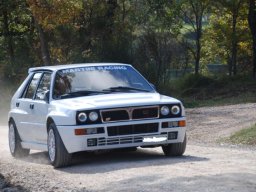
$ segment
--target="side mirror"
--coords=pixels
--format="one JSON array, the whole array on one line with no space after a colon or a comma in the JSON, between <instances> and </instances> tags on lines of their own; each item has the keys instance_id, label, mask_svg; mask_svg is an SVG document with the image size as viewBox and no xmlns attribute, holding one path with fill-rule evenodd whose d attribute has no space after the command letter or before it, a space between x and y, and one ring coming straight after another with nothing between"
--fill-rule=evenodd
<instances>
[{"instance_id":1,"label":"side mirror","mask_svg":"<svg viewBox=\"0 0 256 192\"><path fill-rule=\"evenodd\" d=\"M51 91L47 90L44 95L44 99L43 100L47 103L49 103L49 98L50 92Z\"/></svg>"}]
</instances>

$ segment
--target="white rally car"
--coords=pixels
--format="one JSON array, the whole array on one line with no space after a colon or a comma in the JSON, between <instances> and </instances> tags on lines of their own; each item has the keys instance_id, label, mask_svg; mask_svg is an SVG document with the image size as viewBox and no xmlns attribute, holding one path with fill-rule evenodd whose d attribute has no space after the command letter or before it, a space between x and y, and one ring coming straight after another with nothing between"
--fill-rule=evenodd
<instances>
[{"instance_id":1,"label":"white rally car","mask_svg":"<svg viewBox=\"0 0 256 192\"><path fill-rule=\"evenodd\" d=\"M72 153L82 151L95 151L121 148L152 147L156 147L161 146L166 156L178 156L183 155L186 147L186 123L184 107L180 101L171 97L161 95L156 91L152 85L147 82L143 76L130 65L126 64L100 63L95 63L91 64L82 64L40 67L30 68L28 76L16 92L11 101L11 109L9 113L9 145L11 154L15 157L25 156L29 154L30 149L43 150L48 152L50 162L55 167L67 166L71 162Z\"/></svg>"}]
</instances>

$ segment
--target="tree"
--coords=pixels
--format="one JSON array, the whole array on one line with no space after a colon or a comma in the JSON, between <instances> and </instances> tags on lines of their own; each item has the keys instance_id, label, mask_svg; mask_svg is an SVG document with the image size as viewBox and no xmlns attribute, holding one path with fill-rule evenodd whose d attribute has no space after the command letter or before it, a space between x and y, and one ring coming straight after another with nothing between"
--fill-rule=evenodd
<instances>
[{"instance_id":1,"label":"tree","mask_svg":"<svg viewBox=\"0 0 256 192\"><path fill-rule=\"evenodd\" d=\"M10 13L11 9L14 5L13 3L8 1L5 1L1 3L1 8L0 6L1 12L1 14L3 18L3 28L2 33L1 35L5 38L7 46L7 53L9 57L9 62L12 67L15 63L14 46L13 38L14 34L11 30L10 27L11 20L10 17Z\"/></svg>"},{"instance_id":2,"label":"tree","mask_svg":"<svg viewBox=\"0 0 256 192\"><path fill-rule=\"evenodd\" d=\"M249 0L248 2L249 8L248 17L248 21L252 36L253 44L253 77L256 78L256 1L254 0Z\"/></svg>"},{"instance_id":3,"label":"tree","mask_svg":"<svg viewBox=\"0 0 256 192\"><path fill-rule=\"evenodd\" d=\"M4 77L11 78L15 75L18 80L22 73L27 72L27 66L30 66L36 59L36 49L33 42L35 35L33 25L31 25L32 21L31 16L29 11L25 0L5 0L1 1L0 8L0 27L1 31L0 36L0 60L1 70L4 70L0 72L6 76Z\"/></svg>"},{"instance_id":4,"label":"tree","mask_svg":"<svg viewBox=\"0 0 256 192\"><path fill-rule=\"evenodd\" d=\"M5 73L16 75L21 67L25 71L27 67L34 66L64 63L99 62L119 62L132 63L151 79L153 83L160 86L169 82L172 70L194 66L195 75L202 72L205 64L220 59L222 63L228 63L230 76L242 72L241 67L248 70L246 63L251 63L252 49L254 53L254 66L253 73L256 77L255 50L256 33L255 25L255 0L182 0L178 1L162 0L72 0L68 1L52 0L3 0L0 5L0 57L1 65L0 70L10 70ZM249 47L253 40L253 49ZM250 25L251 35L248 26L248 21Z\"/></svg>"},{"instance_id":5,"label":"tree","mask_svg":"<svg viewBox=\"0 0 256 192\"><path fill-rule=\"evenodd\" d=\"M152 83L153 83L158 87L164 87L165 83L169 83L170 77L170 70L180 68L181 54L180 47L177 42L179 31L181 27L181 23L178 17L178 4L172 1L162 0L158 1L152 0L145 0L141 1L137 1L135 5L136 10L132 18L135 26L134 30L136 34L134 37L134 43L135 50L134 59L134 63L138 69L146 75Z\"/></svg>"},{"instance_id":6,"label":"tree","mask_svg":"<svg viewBox=\"0 0 256 192\"><path fill-rule=\"evenodd\" d=\"M249 60L251 53L248 48L250 44L250 36L248 28L247 15L247 8L245 5L244 1L224 1L220 0L215 2L215 4L212 9L212 13L209 19L209 25L207 25L205 29L204 48L203 52L204 56L205 62L222 63L228 63L229 76L238 74L238 66L241 73L243 71L248 71L248 66Z\"/></svg>"},{"instance_id":7,"label":"tree","mask_svg":"<svg viewBox=\"0 0 256 192\"><path fill-rule=\"evenodd\" d=\"M195 50L194 48L190 49L195 60L195 74L198 74L200 69L201 50L201 46L202 32L203 28L202 27L203 19L208 8L209 8L210 2L209 0L184 0L180 2L180 8L181 16L183 19L185 24L189 25L193 28L188 30L191 31L195 34L194 42L195 40Z\"/></svg>"},{"instance_id":8,"label":"tree","mask_svg":"<svg viewBox=\"0 0 256 192\"><path fill-rule=\"evenodd\" d=\"M243 5L244 1L245 0L217 0L216 2L220 5L217 5L218 9L222 9L228 14L231 16L231 23L230 23L232 31L231 37L232 39L231 48L232 46L230 60L228 64L229 64L229 74L232 75L236 75L237 73L237 51L238 43L237 26L237 22L240 14L239 13Z\"/></svg>"},{"instance_id":9,"label":"tree","mask_svg":"<svg viewBox=\"0 0 256 192\"><path fill-rule=\"evenodd\" d=\"M43 63L46 67L46 65L51 65L51 58L49 50L48 41L46 37L46 35L41 25L34 19L34 22L39 34L41 53L42 57Z\"/></svg>"},{"instance_id":10,"label":"tree","mask_svg":"<svg viewBox=\"0 0 256 192\"><path fill-rule=\"evenodd\" d=\"M47 33L47 31L51 31L57 28L58 26L67 24L78 15L79 15L81 8L81 1L77 0L65 1L51 0L53 1L41 0L27 0L27 2L29 6L33 16L34 23L38 31L40 42L41 51L42 59L44 65L51 65L51 57L50 50L48 42Z\"/></svg>"},{"instance_id":11,"label":"tree","mask_svg":"<svg viewBox=\"0 0 256 192\"><path fill-rule=\"evenodd\" d=\"M230 28L230 24L232 21L232 16L228 13L223 10L218 9L214 11L214 13L209 18L209 25L205 29L205 33L204 37L202 41L204 46L202 52L203 57L202 62L206 64L211 63L223 64L227 64L228 68L230 67L231 58L232 52L232 46L233 40L232 35L233 31L231 26ZM249 47L251 43L250 40L250 34L247 21L246 8L241 13L237 21L236 33L237 39L237 60L236 58L237 66L237 73L250 70L248 65L245 63L250 63L249 59L251 54ZM229 70L229 74L232 75L232 71Z\"/></svg>"}]
</instances>

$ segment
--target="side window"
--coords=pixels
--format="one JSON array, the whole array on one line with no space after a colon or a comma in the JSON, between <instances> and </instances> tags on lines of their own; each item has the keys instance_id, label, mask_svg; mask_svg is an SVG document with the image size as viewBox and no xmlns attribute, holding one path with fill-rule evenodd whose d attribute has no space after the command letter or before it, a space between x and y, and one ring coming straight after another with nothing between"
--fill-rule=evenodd
<instances>
[{"instance_id":1,"label":"side window","mask_svg":"<svg viewBox=\"0 0 256 192\"><path fill-rule=\"evenodd\" d=\"M33 99L33 97L34 95L39 81L42 73L35 73L32 80L31 81L26 91L24 98L28 98Z\"/></svg>"},{"instance_id":2,"label":"side window","mask_svg":"<svg viewBox=\"0 0 256 192\"><path fill-rule=\"evenodd\" d=\"M50 86L51 78L51 74L49 73L44 73L39 84L38 88L36 92L36 96L35 99L39 100L43 100L45 99L45 95L48 93L49 95Z\"/></svg>"}]
</instances>

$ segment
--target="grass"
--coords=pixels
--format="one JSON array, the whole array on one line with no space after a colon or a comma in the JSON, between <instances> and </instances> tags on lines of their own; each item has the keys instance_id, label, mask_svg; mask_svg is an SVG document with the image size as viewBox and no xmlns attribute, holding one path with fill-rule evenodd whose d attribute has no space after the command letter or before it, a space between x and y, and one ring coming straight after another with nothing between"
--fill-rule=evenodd
<instances>
[{"instance_id":1,"label":"grass","mask_svg":"<svg viewBox=\"0 0 256 192\"><path fill-rule=\"evenodd\" d=\"M226 141L226 142L239 145L256 145L256 124L251 127L237 132L228 138L224 140Z\"/></svg>"}]
</instances>

